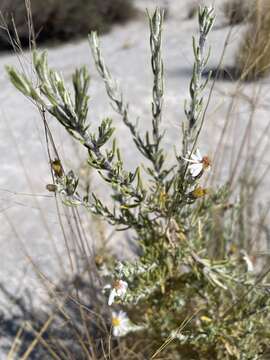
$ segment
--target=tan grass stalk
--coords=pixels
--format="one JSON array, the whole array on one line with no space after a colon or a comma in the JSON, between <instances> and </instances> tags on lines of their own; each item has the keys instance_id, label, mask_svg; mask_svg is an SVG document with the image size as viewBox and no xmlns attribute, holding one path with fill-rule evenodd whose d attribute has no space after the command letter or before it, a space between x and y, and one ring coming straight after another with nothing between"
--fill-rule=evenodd
<instances>
[{"instance_id":1,"label":"tan grass stalk","mask_svg":"<svg viewBox=\"0 0 270 360\"><path fill-rule=\"evenodd\" d=\"M256 0L256 5L254 14L251 19L250 24L244 35L240 48L236 56L236 67L242 80L254 80L267 75L269 71L270 61L270 3L266 0Z\"/></svg>"},{"instance_id":2,"label":"tan grass stalk","mask_svg":"<svg viewBox=\"0 0 270 360\"><path fill-rule=\"evenodd\" d=\"M42 339L42 335L45 333L52 323L54 319L54 314L52 314L47 320L42 327L39 332L36 332L33 328L30 323L27 323L27 326L32 330L36 337L30 345L26 351L21 358L21 360L28 360L31 354L34 350L38 343L39 342L41 342L48 350L55 360L60 360L60 359L54 351L52 350L44 339Z\"/></svg>"}]
</instances>

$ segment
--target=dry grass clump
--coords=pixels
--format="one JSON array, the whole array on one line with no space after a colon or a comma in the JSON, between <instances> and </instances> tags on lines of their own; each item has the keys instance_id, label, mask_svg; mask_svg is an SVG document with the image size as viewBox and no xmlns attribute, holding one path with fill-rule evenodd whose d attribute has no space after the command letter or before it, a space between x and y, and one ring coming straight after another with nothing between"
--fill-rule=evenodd
<instances>
[{"instance_id":1,"label":"dry grass clump","mask_svg":"<svg viewBox=\"0 0 270 360\"><path fill-rule=\"evenodd\" d=\"M245 34L241 45L240 46L239 51L236 57L236 67L243 80L255 80L267 75L269 73L270 65L270 3L266 0L258 0L256 4L256 8L250 24Z\"/></svg>"},{"instance_id":2,"label":"dry grass clump","mask_svg":"<svg viewBox=\"0 0 270 360\"><path fill-rule=\"evenodd\" d=\"M87 34L91 30L96 30L100 32L108 31L113 23L126 21L134 16L136 12L132 4L132 0L86 0L49 0L45 1L39 0L31 0L31 9L34 27L38 41L51 40L65 40ZM3 19L11 33L13 33L14 26L23 45L28 45L29 31L27 18L29 14L27 10L27 4L30 8L30 1L26 0L26 4L21 0L11 0L13 1L0 0L0 8L3 15ZM9 46L10 41L5 31L0 32L1 47L5 47Z\"/></svg>"},{"instance_id":3,"label":"dry grass clump","mask_svg":"<svg viewBox=\"0 0 270 360\"><path fill-rule=\"evenodd\" d=\"M96 296L101 293L97 284L89 283L89 278L85 279L80 275L70 281L64 281L58 286L46 285L50 301L40 309L34 308L31 304L31 296L22 298L10 294L0 285L1 296L14 303L13 314L2 314L1 318L0 335L11 341L12 345L10 348L9 342L1 349L8 352L7 359L71 359L104 359L109 352L113 355L117 350L117 344L110 344L109 338L110 328L110 323L108 311L106 310L102 296ZM111 350L107 349L110 345L113 349Z\"/></svg>"},{"instance_id":4,"label":"dry grass clump","mask_svg":"<svg viewBox=\"0 0 270 360\"><path fill-rule=\"evenodd\" d=\"M222 9L224 14L230 25L233 25L245 22L250 19L254 9L254 0L244 0L246 1L238 0L227 0L223 5Z\"/></svg>"}]
</instances>

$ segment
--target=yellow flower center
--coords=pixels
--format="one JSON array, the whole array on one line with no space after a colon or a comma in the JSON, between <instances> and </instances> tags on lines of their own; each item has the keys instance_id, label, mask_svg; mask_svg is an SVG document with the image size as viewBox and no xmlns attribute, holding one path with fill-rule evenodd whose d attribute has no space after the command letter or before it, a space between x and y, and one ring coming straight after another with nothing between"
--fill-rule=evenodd
<instances>
[{"instance_id":1,"label":"yellow flower center","mask_svg":"<svg viewBox=\"0 0 270 360\"><path fill-rule=\"evenodd\" d=\"M201 187L200 187L196 188L196 189L192 191L192 195L196 198L200 198L206 195L208 191L208 190Z\"/></svg>"},{"instance_id":2,"label":"yellow flower center","mask_svg":"<svg viewBox=\"0 0 270 360\"><path fill-rule=\"evenodd\" d=\"M203 322L210 323L212 322L212 319L206 316L201 316L201 319Z\"/></svg>"},{"instance_id":3,"label":"yellow flower center","mask_svg":"<svg viewBox=\"0 0 270 360\"><path fill-rule=\"evenodd\" d=\"M112 325L115 327L121 326L120 325L121 322L119 318L115 317L113 317L112 320Z\"/></svg>"}]
</instances>

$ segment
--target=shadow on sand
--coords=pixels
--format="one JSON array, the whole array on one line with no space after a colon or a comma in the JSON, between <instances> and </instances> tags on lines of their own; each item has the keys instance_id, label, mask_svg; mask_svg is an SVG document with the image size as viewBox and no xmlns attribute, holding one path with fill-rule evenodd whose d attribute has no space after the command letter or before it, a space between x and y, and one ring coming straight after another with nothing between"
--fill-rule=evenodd
<instances>
[{"instance_id":1,"label":"shadow on sand","mask_svg":"<svg viewBox=\"0 0 270 360\"><path fill-rule=\"evenodd\" d=\"M205 70L203 74L203 75L205 78L209 77L213 80L214 79L218 81L225 81L232 82L237 81L241 79L241 73L237 68L227 66L229 67L217 68L210 68Z\"/></svg>"}]
</instances>

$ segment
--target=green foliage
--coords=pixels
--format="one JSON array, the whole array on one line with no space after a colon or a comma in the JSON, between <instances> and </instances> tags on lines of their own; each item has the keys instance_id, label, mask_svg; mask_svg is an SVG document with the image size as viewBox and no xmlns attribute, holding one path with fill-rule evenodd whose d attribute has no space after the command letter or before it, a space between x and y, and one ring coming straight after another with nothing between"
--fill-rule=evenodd
<instances>
[{"instance_id":1,"label":"green foliage","mask_svg":"<svg viewBox=\"0 0 270 360\"><path fill-rule=\"evenodd\" d=\"M207 37L214 22L213 9L205 7L199 10L200 35L198 41L192 40L195 58L190 88L190 101L185 105L187 119L183 126L183 147L180 154L176 155L174 167L166 168L166 153L162 147L162 141L165 134L160 132L163 98L163 63L161 54L163 13L157 9L153 15L149 15L151 59L153 76L152 103L152 130L142 135L129 116L128 105L124 102L122 94L103 59L96 33L91 33L90 42L97 69L104 81L109 99L131 133L137 150L143 155L148 164L145 168L148 176L142 177L142 169L138 168L131 172L125 170L120 151L113 137L114 131L112 119L103 120L96 133L89 130L91 125L87 122L89 77L85 68L77 70L73 78L74 95L70 93L60 75L48 66L46 54L34 52L33 61L37 77L38 86L12 68L8 68L10 79L20 92L36 102L38 107L49 112L76 139L87 149L89 165L96 170L112 191L113 204L106 205L94 193L82 195L78 188L78 181L72 171L66 174L58 162L52 164L56 182L51 189L60 194L66 204L72 206L81 206L105 219L119 230L133 229L142 252L136 261L115 262L115 266L106 275L109 284L103 288L109 299L109 304L117 304L126 311L129 317L122 313L112 315L113 335L118 336L128 335L133 339L144 341L150 350L141 350L146 358L156 358L163 350L166 358L189 359L262 359L269 348L269 298L267 281L268 271L259 276L255 275L251 260L246 252L233 252L235 227L237 223L238 204L230 204L230 191L225 185L214 191L202 188L199 183L210 165L210 160L198 152L197 143L204 119L203 92L207 83L201 77L209 56L205 51ZM160 347L154 355L153 346Z\"/></svg>"}]
</instances>

